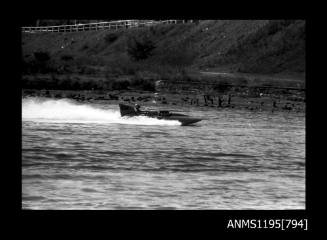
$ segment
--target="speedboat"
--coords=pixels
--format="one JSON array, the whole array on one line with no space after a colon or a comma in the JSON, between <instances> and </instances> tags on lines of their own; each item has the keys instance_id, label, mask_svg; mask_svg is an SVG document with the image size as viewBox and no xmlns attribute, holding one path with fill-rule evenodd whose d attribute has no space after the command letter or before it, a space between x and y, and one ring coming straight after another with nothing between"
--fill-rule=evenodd
<instances>
[{"instance_id":1,"label":"speedboat","mask_svg":"<svg viewBox=\"0 0 327 240\"><path fill-rule=\"evenodd\" d=\"M191 117L187 115L178 113L174 113L166 110L161 110L157 111L155 110L147 111L143 111L139 110L140 106L136 104L135 106L128 105L120 103L119 104L120 112L122 117L125 116L131 116L129 117L138 116L145 116L154 118L158 119L171 120L176 120L180 122L182 126L184 126L192 124L200 121L203 119L199 118Z\"/></svg>"}]
</instances>

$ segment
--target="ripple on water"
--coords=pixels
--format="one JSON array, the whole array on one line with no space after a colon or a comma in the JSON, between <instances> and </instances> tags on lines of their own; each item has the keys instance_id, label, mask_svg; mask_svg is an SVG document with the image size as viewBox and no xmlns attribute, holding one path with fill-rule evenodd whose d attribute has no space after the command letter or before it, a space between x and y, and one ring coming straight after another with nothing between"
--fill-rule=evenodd
<instances>
[{"instance_id":1,"label":"ripple on water","mask_svg":"<svg viewBox=\"0 0 327 240\"><path fill-rule=\"evenodd\" d=\"M161 125L106 124L86 123L47 122L23 121L22 137L23 199L23 209L262 209L305 208L305 129L304 118L289 115L287 119L281 114L250 113L242 111L229 111L222 109L200 110L194 109L177 109L188 111L190 115L206 117L210 119L189 127ZM113 112L118 111L116 105L103 105L102 107Z\"/></svg>"}]
</instances>

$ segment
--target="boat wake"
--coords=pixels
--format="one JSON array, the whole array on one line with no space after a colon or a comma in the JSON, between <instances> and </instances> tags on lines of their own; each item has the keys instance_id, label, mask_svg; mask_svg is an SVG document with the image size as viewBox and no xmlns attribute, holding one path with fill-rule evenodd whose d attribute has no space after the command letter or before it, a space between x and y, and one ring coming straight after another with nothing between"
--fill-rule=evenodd
<instances>
[{"instance_id":1,"label":"boat wake","mask_svg":"<svg viewBox=\"0 0 327 240\"><path fill-rule=\"evenodd\" d=\"M112 105L112 109L103 109L87 104L80 104L72 100L66 99L61 99L57 100L44 98L22 98L22 120L25 121L46 122L75 123L101 123L106 124L110 123L123 124L148 125L180 125L180 121L161 120L144 116L128 117L121 117L118 107Z\"/></svg>"}]
</instances>

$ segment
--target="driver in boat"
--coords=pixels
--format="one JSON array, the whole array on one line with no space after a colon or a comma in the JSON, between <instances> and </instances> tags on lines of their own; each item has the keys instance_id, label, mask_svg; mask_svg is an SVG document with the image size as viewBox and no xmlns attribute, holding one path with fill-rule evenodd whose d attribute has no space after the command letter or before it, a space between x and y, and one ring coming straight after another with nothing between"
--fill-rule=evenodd
<instances>
[{"instance_id":1,"label":"driver in boat","mask_svg":"<svg viewBox=\"0 0 327 240\"><path fill-rule=\"evenodd\" d=\"M136 103L134 109L136 112L140 112L140 106L137 104Z\"/></svg>"}]
</instances>

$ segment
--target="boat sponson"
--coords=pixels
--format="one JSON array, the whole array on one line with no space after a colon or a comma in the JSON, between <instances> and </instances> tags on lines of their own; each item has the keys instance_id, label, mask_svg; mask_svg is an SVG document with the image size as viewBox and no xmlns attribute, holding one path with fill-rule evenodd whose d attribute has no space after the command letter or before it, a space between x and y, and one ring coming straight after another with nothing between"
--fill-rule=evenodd
<instances>
[{"instance_id":1,"label":"boat sponson","mask_svg":"<svg viewBox=\"0 0 327 240\"><path fill-rule=\"evenodd\" d=\"M129 105L119 103L120 110L121 116L144 116L151 117L159 119L168 120L172 120L179 121L183 127L184 126L189 125L198 122L202 120L203 119L190 117L184 114L176 113L169 113L169 115L164 116L157 114L160 112L156 111L143 111L137 112L134 107Z\"/></svg>"}]
</instances>

